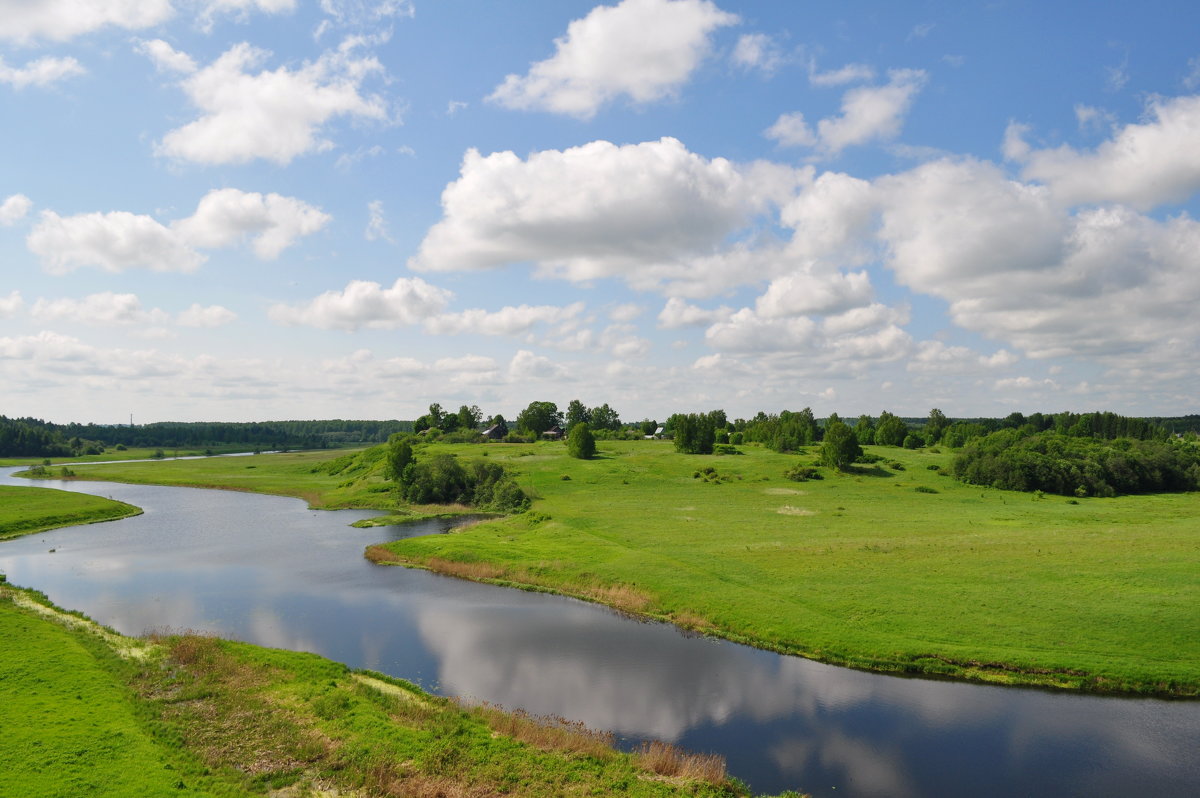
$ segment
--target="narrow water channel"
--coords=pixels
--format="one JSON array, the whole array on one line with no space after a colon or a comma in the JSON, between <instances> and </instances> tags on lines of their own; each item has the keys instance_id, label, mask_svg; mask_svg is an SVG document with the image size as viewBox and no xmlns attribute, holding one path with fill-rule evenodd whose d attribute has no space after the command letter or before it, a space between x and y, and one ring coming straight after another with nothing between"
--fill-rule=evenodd
<instances>
[{"instance_id":1,"label":"narrow water channel","mask_svg":"<svg viewBox=\"0 0 1200 798\"><path fill-rule=\"evenodd\" d=\"M618 733L629 744L651 737L726 755L731 772L760 793L796 789L818 796L1200 796L1200 702L1123 699L880 676L683 634L670 625L633 622L603 608L559 597L491 587L401 568L374 566L361 556L366 545L386 539L446 531L446 522L356 530L348 525L371 511L310 511L300 500L223 491L85 482L13 480L11 469L0 469L0 483L52 487L112 497L142 507L146 514L121 521L59 530L0 543L0 570L15 584L41 589L54 601L131 635L162 628L202 630L263 645L301 650L412 680L430 690L573 719Z\"/></svg>"}]
</instances>

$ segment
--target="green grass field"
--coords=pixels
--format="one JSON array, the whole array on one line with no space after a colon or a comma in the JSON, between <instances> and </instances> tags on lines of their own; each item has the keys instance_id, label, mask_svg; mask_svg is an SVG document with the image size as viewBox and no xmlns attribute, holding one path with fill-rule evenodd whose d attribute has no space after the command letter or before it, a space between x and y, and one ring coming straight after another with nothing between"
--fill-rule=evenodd
<instances>
[{"instance_id":1,"label":"green grass field","mask_svg":"<svg viewBox=\"0 0 1200 798\"><path fill-rule=\"evenodd\" d=\"M372 551L373 559L429 567L457 575L564 592L768 648L857 667L1098 690L1200 695L1200 579L1200 495L1180 494L1073 500L965 486L935 470L950 464L951 454L871 447L903 470L880 463L843 476L823 468L826 479L799 483L782 478L789 465L812 462L815 454L783 455L748 445L743 456L676 455L669 442L601 442L601 456L588 462L567 458L563 443L520 445L431 445L427 451L489 456L515 469L523 486L537 497L532 512L475 526L455 534L403 540ZM255 458L88 467L85 475L124 480L219 486L303 496L317 506L389 506L386 486L376 470L346 481L310 470L330 452Z\"/></svg>"},{"instance_id":2,"label":"green grass field","mask_svg":"<svg viewBox=\"0 0 1200 798\"><path fill-rule=\"evenodd\" d=\"M138 514L142 511L134 506L96 496L49 489L15 486L0 486L0 540L26 535L59 527L113 520Z\"/></svg>"}]
</instances>

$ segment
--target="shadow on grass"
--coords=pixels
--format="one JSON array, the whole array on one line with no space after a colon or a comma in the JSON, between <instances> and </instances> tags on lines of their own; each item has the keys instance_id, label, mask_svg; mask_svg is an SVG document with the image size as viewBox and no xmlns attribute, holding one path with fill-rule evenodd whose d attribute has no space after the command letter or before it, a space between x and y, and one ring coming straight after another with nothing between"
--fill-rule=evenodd
<instances>
[{"instance_id":1,"label":"shadow on grass","mask_svg":"<svg viewBox=\"0 0 1200 798\"><path fill-rule=\"evenodd\" d=\"M862 476L889 478L894 477L894 473L876 465L866 466L859 465L849 467L845 473Z\"/></svg>"}]
</instances>

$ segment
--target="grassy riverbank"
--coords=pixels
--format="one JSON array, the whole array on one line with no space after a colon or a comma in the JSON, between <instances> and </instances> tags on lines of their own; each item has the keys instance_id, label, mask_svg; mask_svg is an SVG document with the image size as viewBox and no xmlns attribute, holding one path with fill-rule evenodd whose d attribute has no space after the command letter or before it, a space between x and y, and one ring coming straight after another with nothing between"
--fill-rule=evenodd
<instances>
[{"instance_id":1,"label":"grassy riverbank","mask_svg":"<svg viewBox=\"0 0 1200 798\"><path fill-rule=\"evenodd\" d=\"M741 457L676 455L668 442L602 443L601 457L588 461L570 459L562 444L464 446L434 444L429 450L492 458L514 469L521 484L537 498L532 511L451 534L401 540L372 550L373 559L427 567L465 577L567 593L768 648L861 668L1102 691L1126 691L1188 696L1200 695L1200 640L1194 632L1200 597L1200 541L1196 534L1200 495L1180 494L1073 500L968 487L942 474L951 454L872 447L887 460L846 476L823 469L826 479L797 483L782 477L789 466L813 461L813 455L784 455L748 446ZM388 490L376 467L334 477L312 468L326 453L220 464L201 462L88 467L97 477L255 489L296 495L302 486L319 506L388 506ZM227 473L197 471L220 465Z\"/></svg>"},{"instance_id":2,"label":"grassy riverbank","mask_svg":"<svg viewBox=\"0 0 1200 798\"><path fill-rule=\"evenodd\" d=\"M0 541L60 527L108 521L140 514L140 508L124 503L96 496L49 489L15 486L0 486Z\"/></svg>"},{"instance_id":3,"label":"grassy riverbank","mask_svg":"<svg viewBox=\"0 0 1200 798\"><path fill-rule=\"evenodd\" d=\"M379 674L355 671L314 655L270 649L193 635L137 640L122 637L83 618L54 609L35 593L0 584L0 639L9 653L0 658L0 722L6 733L0 756L4 793L29 798L68 795L144 796L149 795L228 796L263 795L421 796L522 795L740 796L748 793L725 775L721 758L690 754L662 745L635 755L615 751L610 737L559 721L509 714L490 707L466 707Z\"/></svg>"}]
</instances>

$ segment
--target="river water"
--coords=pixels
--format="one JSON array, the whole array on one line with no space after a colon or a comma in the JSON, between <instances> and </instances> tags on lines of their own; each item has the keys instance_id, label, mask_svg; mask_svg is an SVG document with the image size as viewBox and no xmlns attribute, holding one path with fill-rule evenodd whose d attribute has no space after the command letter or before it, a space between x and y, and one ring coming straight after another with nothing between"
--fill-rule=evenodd
<instances>
[{"instance_id":1,"label":"river water","mask_svg":"<svg viewBox=\"0 0 1200 798\"><path fill-rule=\"evenodd\" d=\"M372 511L310 511L300 500L233 492L96 482L13 480L11 469L0 469L0 484L33 484L107 496L144 508L136 518L33 535L0 544L0 570L14 583L43 590L58 605L76 610L131 636L161 628L202 630L258 644L313 652L335 660L412 680L431 691L561 716L615 732L627 746L652 737L727 756L730 771L760 793L796 789L818 796L1200 796L1200 702L1113 698L885 676L854 671L681 633L670 625L638 622L572 599L481 585L410 569L371 565L361 554L368 543L447 530L446 521L358 530L347 525Z\"/></svg>"}]
</instances>

